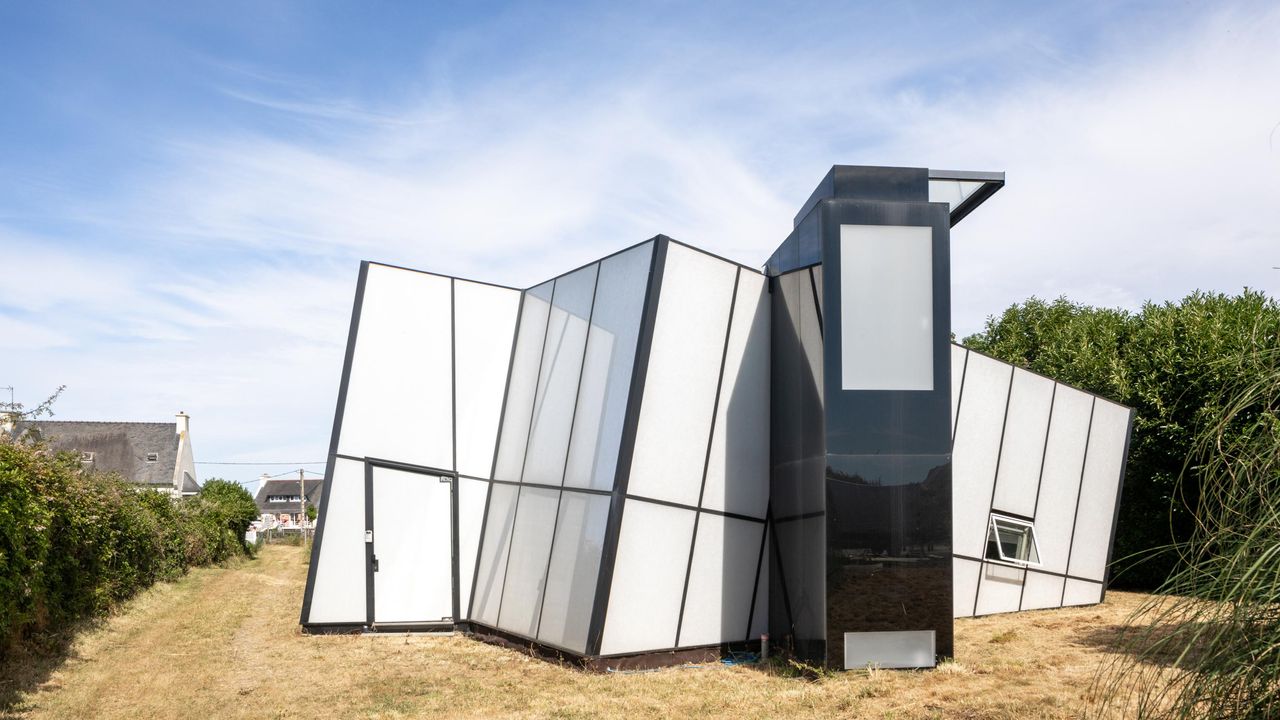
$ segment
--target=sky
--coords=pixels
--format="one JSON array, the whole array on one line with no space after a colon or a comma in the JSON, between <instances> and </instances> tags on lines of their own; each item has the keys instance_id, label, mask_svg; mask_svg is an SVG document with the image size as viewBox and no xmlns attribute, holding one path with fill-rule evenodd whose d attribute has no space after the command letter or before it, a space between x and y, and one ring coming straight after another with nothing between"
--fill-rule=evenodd
<instances>
[{"instance_id":1,"label":"sky","mask_svg":"<svg viewBox=\"0 0 1280 720\"><path fill-rule=\"evenodd\" d=\"M368 259L523 287L660 233L758 267L790 230L792 216L833 163L1007 172L1007 186L952 231L953 328L960 337L980 330L987 317L1031 296L1134 309L1201 290L1234 293L1247 286L1280 296L1280 16L1275 3L820 3L575 4L258 2L212 3L5 3L0 8L0 384L30 407L64 384L55 419L165 421L186 410L200 476L251 481L300 466L319 473L326 457L359 260Z\"/></svg>"}]
</instances>

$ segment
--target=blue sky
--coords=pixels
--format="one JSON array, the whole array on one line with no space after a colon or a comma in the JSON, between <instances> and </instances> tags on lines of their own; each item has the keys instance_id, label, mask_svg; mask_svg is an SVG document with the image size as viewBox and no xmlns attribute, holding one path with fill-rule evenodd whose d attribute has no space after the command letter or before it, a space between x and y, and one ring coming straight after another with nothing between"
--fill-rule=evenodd
<instances>
[{"instance_id":1,"label":"blue sky","mask_svg":"<svg viewBox=\"0 0 1280 720\"><path fill-rule=\"evenodd\" d=\"M1280 9L1267 3L860 3L843 6L764 3L547 5L242 2L238 3L10 3L0 9L0 386L15 385L19 402L36 403L58 385L69 386L56 408L60 419L164 420L180 409L190 412L197 461L312 462L325 458L358 260L372 259L523 286L661 232L751 264L760 264L786 233L793 213L834 162L1007 171L1009 185L953 232L953 325L961 335L977 330L985 317L1033 294L1129 308L1202 290L1280 289L1280 171ZM247 481L285 466L201 466L200 474Z\"/></svg>"}]
</instances>

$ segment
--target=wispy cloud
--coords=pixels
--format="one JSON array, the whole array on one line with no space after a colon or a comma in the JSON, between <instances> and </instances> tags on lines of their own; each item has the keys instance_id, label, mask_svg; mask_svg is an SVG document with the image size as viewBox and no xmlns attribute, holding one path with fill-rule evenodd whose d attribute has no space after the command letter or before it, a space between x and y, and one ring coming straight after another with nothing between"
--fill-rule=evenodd
<instances>
[{"instance_id":1,"label":"wispy cloud","mask_svg":"<svg viewBox=\"0 0 1280 720\"><path fill-rule=\"evenodd\" d=\"M955 329L973 332L985 316L1034 293L1116 306L1177 297L1195 288L1279 290L1280 142L1270 137L1280 119L1280 96L1264 91L1280 73L1280 9L1230 8L1142 25L1149 30L1066 39L1053 34L1064 13L1106 13L1098 8L1045 10L1033 20L981 35L990 14L952 18L965 32L948 32L923 11L901 6L897 35L861 28L852 42L807 15L772 28L763 17L738 18L714 34L702 18L682 24L600 12L595 24L558 27L557 43L521 48L486 74L457 78L466 62L498 63L486 42L515 36L528 16L512 12L426 51L420 69L375 98L290 80L291 75L234 62L210 84L258 122L175 125L156 141L156 151L103 191L60 198L65 227L40 229L29 213L0 211L15 222L0 231L0 256L14 272L0 307L0 335L9 344L0 381L37 389L67 382L63 416L145 418L180 408L194 413L197 450L204 459L315 460L326 448L357 260L366 258L525 286L660 231L749 263L760 263L789 230L792 214L830 164L842 161L1008 171L1008 187L953 232Z\"/></svg>"}]
</instances>

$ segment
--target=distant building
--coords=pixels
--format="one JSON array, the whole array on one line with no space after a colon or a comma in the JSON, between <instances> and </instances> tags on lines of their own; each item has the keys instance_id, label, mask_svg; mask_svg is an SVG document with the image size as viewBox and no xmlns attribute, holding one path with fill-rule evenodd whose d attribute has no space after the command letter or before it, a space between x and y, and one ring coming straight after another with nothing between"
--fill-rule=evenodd
<instances>
[{"instance_id":1,"label":"distant building","mask_svg":"<svg viewBox=\"0 0 1280 720\"><path fill-rule=\"evenodd\" d=\"M257 493L256 501L261 518L287 524L296 524L305 520L301 507L302 493L305 493L306 505L319 508L321 500L323 479L305 479L300 491L299 479L294 478L264 479Z\"/></svg>"},{"instance_id":2,"label":"distant building","mask_svg":"<svg viewBox=\"0 0 1280 720\"><path fill-rule=\"evenodd\" d=\"M190 436L190 416L180 411L173 423L70 421L35 420L6 423L9 434L16 436L38 436L53 450L78 452L85 468L117 473L133 484L168 493L176 497L195 495L199 491Z\"/></svg>"}]
</instances>

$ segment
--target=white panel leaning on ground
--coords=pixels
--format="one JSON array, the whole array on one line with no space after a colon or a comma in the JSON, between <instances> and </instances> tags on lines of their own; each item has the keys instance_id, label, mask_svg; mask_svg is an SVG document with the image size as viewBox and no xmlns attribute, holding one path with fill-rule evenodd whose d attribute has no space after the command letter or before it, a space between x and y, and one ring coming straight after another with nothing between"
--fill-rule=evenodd
<instances>
[{"instance_id":1,"label":"white panel leaning on ground","mask_svg":"<svg viewBox=\"0 0 1280 720\"><path fill-rule=\"evenodd\" d=\"M954 344L952 348L954 615L958 617L1099 603L1104 595L1133 410Z\"/></svg>"}]
</instances>

